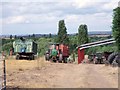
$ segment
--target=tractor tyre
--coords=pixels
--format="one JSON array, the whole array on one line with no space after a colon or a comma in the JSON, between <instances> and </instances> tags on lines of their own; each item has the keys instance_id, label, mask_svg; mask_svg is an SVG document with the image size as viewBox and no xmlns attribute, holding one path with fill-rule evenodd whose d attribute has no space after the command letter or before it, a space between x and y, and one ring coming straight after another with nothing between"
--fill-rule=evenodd
<instances>
[{"instance_id":1,"label":"tractor tyre","mask_svg":"<svg viewBox=\"0 0 120 90\"><path fill-rule=\"evenodd\" d=\"M115 57L114 61L115 60L118 65L119 68L120 66L120 54L119 54Z\"/></svg>"},{"instance_id":2,"label":"tractor tyre","mask_svg":"<svg viewBox=\"0 0 120 90\"><path fill-rule=\"evenodd\" d=\"M115 52L113 53L108 56L108 60L111 65L117 55L119 54Z\"/></svg>"},{"instance_id":3,"label":"tractor tyre","mask_svg":"<svg viewBox=\"0 0 120 90\"><path fill-rule=\"evenodd\" d=\"M48 55L47 53L45 56L46 61L49 61L50 57L49 53Z\"/></svg>"},{"instance_id":4,"label":"tractor tyre","mask_svg":"<svg viewBox=\"0 0 120 90\"><path fill-rule=\"evenodd\" d=\"M52 57L52 62L56 63L57 60L55 56Z\"/></svg>"}]
</instances>

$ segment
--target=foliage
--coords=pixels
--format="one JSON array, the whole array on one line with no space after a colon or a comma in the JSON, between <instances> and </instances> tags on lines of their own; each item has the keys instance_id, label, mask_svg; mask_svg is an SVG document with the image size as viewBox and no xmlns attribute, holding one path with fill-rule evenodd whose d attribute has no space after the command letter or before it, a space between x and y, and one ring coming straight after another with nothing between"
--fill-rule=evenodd
<instances>
[{"instance_id":1,"label":"foliage","mask_svg":"<svg viewBox=\"0 0 120 90\"><path fill-rule=\"evenodd\" d=\"M34 35L33 33L32 38L35 38L35 34Z\"/></svg>"},{"instance_id":2,"label":"foliage","mask_svg":"<svg viewBox=\"0 0 120 90\"><path fill-rule=\"evenodd\" d=\"M2 46L5 44L12 42L11 43L15 40L13 39L2 39Z\"/></svg>"},{"instance_id":3,"label":"foliage","mask_svg":"<svg viewBox=\"0 0 120 90\"><path fill-rule=\"evenodd\" d=\"M32 39L38 44L38 54L39 56L43 56L46 50L47 50L50 43L54 43L55 41L55 37L53 38L48 38L42 37L44 38L29 38ZM86 54L91 54L97 52L112 51L116 51L117 50L116 45L112 44L113 45L107 45L101 46L90 48L86 50ZM70 53L71 55L74 51L77 56L77 51L76 47L78 46L77 41L78 41L77 37L78 39L78 35L71 35L73 36L69 36L70 44L69 48L70 46ZM12 47L12 42L16 39L2 39L2 47L5 52L7 52L7 54L8 54L11 47ZM90 38L91 41L95 41L102 40L100 39L104 40L102 39L108 39L106 38L97 37L97 39L95 40L95 36L94 38Z\"/></svg>"},{"instance_id":4,"label":"foliage","mask_svg":"<svg viewBox=\"0 0 120 90\"><path fill-rule=\"evenodd\" d=\"M113 38L111 37L113 36L103 37L99 37L95 36L93 37L89 37L89 42L94 42L103 40L110 39L110 37Z\"/></svg>"},{"instance_id":5,"label":"foliage","mask_svg":"<svg viewBox=\"0 0 120 90\"><path fill-rule=\"evenodd\" d=\"M14 39L17 39L17 35L16 36L15 34Z\"/></svg>"},{"instance_id":6,"label":"foliage","mask_svg":"<svg viewBox=\"0 0 120 90\"><path fill-rule=\"evenodd\" d=\"M49 32L49 38L53 37L52 36L51 32L50 34Z\"/></svg>"},{"instance_id":7,"label":"foliage","mask_svg":"<svg viewBox=\"0 0 120 90\"><path fill-rule=\"evenodd\" d=\"M89 42L88 36L88 32L87 25L80 25L78 29L78 45L84 44Z\"/></svg>"},{"instance_id":8,"label":"foliage","mask_svg":"<svg viewBox=\"0 0 120 90\"><path fill-rule=\"evenodd\" d=\"M53 42L53 39L51 38L40 38L37 40L38 48L38 52L39 56L43 56L45 53L45 52L48 48L49 44Z\"/></svg>"},{"instance_id":9,"label":"foliage","mask_svg":"<svg viewBox=\"0 0 120 90\"><path fill-rule=\"evenodd\" d=\"M69 45L70 49L70 53L72 53L74 50L76 54L77 53L77 49L78 43L77 45L78 41L78 35L73 35L75 36L69 36L70 42L69 40L70 44Z\"/></svg>"},{"instance_id":10,"label":"foliage","mask_svg":"<svg viewBox=\"0 0 120 90\"><path fill-rule=\"evenodd\" d=\"M116 44L118 48L119 53L120 51L120 7L117 7L117 8L113 10L113 15L114 13L113 18L113 23L112 21L113 26L112 24L113 35L116 41Z\"/></svg>"},{"instance_id":11,"label":"foliage","mask_svg":"<svg viewBox=\"0 0 120 90\"><path fill-rule=\"evenodd\" d=\"M107 52L113 52L117 51L117 48L115 44L110 44L112 45L106 45L94 47L92 47L86 50L88 51L85 53L89 55L90 54L95 54L97 52L102 52L100 53Z\"/></svg>"},{"instance_id":12,"label":"foliage","mask_svg":"<svg viewBox=\"0 0 120 90\"><path fill-rule=\"evenodd\" d=\"M10 35L10 39L14 38L12 37L14 36Z\"/></svg>"},{"instance_id":13,"label":"foliage","mask_svg":"<svg viewBox=\"0 0 120 90\"><path fill-rule=\"evenodd\" d=\"M58 27L59 25L58 30L58 35L56 39L57 44L58 43L62 43L68 45L69 45L69 39L67 33L67 28L66 28L64 20L60 20L59 23Z\"/></svg>"}]
</instances>

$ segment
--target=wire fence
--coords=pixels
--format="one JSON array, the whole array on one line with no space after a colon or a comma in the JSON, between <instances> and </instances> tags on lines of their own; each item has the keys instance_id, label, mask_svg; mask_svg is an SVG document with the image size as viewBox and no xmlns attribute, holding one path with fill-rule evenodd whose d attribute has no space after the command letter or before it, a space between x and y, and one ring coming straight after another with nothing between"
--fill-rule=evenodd
<instances>
[{"instance_id":1,"label":"wire fence","mask_svg":"<svg viewBox=\"0 0 120 90\"><path fill-rule=\"evenodd\" d=\"M5 66L5 60L1 58L0 59L0 90L6 90L6 66L5 68L6 64Z\"/></svg>"}]
</instances>

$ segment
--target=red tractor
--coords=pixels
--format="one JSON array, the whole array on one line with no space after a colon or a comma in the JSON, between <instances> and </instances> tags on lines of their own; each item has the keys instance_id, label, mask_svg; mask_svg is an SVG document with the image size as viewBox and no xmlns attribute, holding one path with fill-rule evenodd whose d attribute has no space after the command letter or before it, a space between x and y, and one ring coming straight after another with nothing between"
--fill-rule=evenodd
<instances>
[{"instance_id":1,"label":"red tractor","mask_svg":"<svg viewBox=\"0 0 120 90\"><path fill-rule=\"evenodd\" d=\"M67 45L61 44L52 44L48 47L50 48L46 51L45 56L46 60L48 60L48 61L52 59L52 60L56 62L56 61L60 62L64 61L62 62L67 63L67 59L69 56L69 47Z\"/></svg>"}]
</instances>

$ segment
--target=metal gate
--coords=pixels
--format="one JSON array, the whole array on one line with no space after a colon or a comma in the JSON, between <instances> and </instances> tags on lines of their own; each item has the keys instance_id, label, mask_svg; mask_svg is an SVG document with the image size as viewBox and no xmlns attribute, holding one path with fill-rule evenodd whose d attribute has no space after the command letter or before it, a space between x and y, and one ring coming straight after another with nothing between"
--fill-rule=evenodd
<instances>
[{"instance_id":1,"label":"metal gate","mask_svg":"<svg viewBox=\"0 0 120 90\"><path fill-rule=\"evenodd\" d=\"M0 58L0 90L6 90L6 74L5 61L4 59Z\"/></svg>"}]
</instances>

